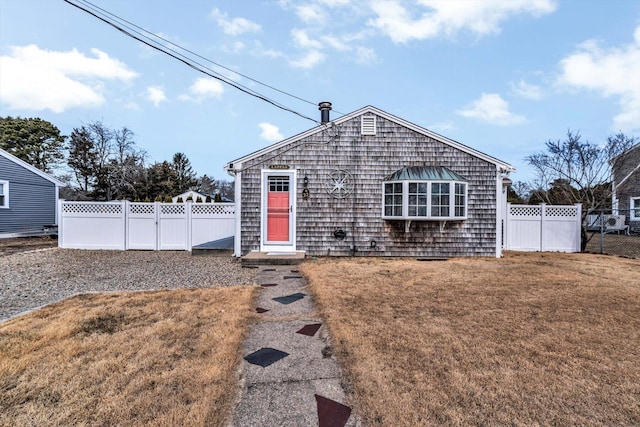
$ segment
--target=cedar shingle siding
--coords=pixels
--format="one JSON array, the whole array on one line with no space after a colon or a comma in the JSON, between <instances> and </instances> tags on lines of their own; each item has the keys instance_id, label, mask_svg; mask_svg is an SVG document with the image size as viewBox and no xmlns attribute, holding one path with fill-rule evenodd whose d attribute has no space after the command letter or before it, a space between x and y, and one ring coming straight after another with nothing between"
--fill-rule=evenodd
<instances>
[{"instance_id":1,"label":"cedar shingle siding","mask_svg":"<svg viewBox=\"0 0 640 427\"><path fill-rule=\"evenodd\" d=\"M380 116L376 117L376 136L361 135L361 116L357 116L328 130L316 133L244 162L242 166L241 192L242 196L242 254L260 249L261 193L261 170L272 164L285 164L297 170L297 209L296 213L297 249L311 256L340 255L387 256L496 256L496 165L434 139ZM468 219L463 221L449 221L442 232L438 221L413 221L407 233L404 221L382 220L382 182L386 176L405 166L443 166L465 178L468 183ZM323 188L328 174L337 169L348 171L354 178L354 192L343 200L330 197ZM301 197L305 175L308 179L309 199L305 200ZM340 241L333 236L337 228L346 231L346 238Z\"/></svg>"}]
</instances>

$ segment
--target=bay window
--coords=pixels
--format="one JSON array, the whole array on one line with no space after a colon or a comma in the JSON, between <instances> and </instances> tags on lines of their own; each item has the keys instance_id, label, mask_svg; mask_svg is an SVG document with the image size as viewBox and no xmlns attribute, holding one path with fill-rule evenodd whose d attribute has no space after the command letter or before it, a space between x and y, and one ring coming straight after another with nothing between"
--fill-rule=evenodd
<instances>
[{"instance_id":1,"label":"bay window","mask_svg":"<svg viewBox=\"0 0 640 427\"><path fill-rule=\"evenodd\" d=\"M467 216L467 184L466 180L448 169L441 167L406 167L386 177L383 183L383 219L416 220L464 220Z\"/></svg>"}]
</instances>

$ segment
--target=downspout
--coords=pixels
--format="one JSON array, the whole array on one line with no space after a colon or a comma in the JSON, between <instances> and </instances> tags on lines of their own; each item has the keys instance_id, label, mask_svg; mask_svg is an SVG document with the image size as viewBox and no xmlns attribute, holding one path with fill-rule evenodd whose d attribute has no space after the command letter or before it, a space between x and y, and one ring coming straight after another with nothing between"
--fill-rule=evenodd
<instances>
[{"instance_id":1,"label":"downspout","mask_svg":"<svg viewBox=\"0 0 640 427\"><path fill-rule=\"evenodd\" d=\"M241 189L242 181L240 167L236 169L227 169L227 173L234 178L234 228L235 226L234 235L234 257L242 257L241 240L241 212Z\"/></svg>"}]
</instances>

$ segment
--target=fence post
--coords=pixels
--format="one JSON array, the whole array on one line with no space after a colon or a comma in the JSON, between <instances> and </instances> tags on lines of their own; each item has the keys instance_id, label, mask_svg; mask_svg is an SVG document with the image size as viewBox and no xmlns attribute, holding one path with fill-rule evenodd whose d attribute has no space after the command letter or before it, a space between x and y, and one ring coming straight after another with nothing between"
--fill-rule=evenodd
<instances>
[{"instance_id":1,"label":"fence post","mask_svg":"<svg viewBox=\"0 0 640 427\"><path fill-rule=\"evenodd\" d=\"M185 229L186 239L186 250L190 252L192 251L192 244L191 246L192 238L192 212L194 203L190 201L186 203L186 222L185 226L186 230Z\"/></svg>"},{"instance_id":2,"label":"fence post","mask_svg":"<svg viewBox=\"0 0 640 427\"><path fill-rule=\"evenodd\" d=\"M575 252L579 252L578 253L582 252L582 226L583 228L582 219L582 204L580 203L576 203L575 205L577 209L577 221L578 231L576 241Z\"/></svg>"},{"instance_id":3,"label":"fence post","mask_svg":"<svg viewBox=\"0 0 640 427\"><path fill-rule=\"evenodd\" d=\"M58 247L63 249L64 245L64 233L63 224L64 220L63 215L63 207L64 199L60 199L56 208L57 208L58 212L57 214L58 220Z\"/></svg>"},{"instance_id":4,"label":"fence post","mask_svg":"<svg viewBox=\"0 0 640 427\"><path fill-rule=\"evenodd\" d=\"M129 203L131 203L127 200L123 200L124 206L123 205L124 213L124 218L125 224L124 228L125 232L125 250L129 250L130 245L129 226L130 228L129 212L129 208L130 210Z\"/></svg>"},{"instance_id":5,"label":"fence post","mask_svg":"<svg viewBox=\"0 0 640 427\"><path fill-rule=\"evenodd\" d=\"M506 211L504 215L503 222L503 244L506 250L509 250L510 243L509 238L509 224L511 208L511 203L507 202L506 207Z\"/></svg>"},{"instance_id":6,"label":"fence post","mask_svg":"<svg viewBox=\"0 0 640 427\"><path fill-rule=\"evenodd\" d=\"M540 251L543 252L545 251L545 234L544 230L545 228L546 208L546 204L542 202L541 206L540 215Z\"/></svg>"}]
</instances>

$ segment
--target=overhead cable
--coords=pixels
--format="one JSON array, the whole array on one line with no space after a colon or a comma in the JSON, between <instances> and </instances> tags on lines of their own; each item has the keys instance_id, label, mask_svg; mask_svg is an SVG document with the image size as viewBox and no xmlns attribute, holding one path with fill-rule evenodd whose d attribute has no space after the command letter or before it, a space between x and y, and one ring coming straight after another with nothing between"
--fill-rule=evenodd
<instances>
[{"instance_id":1,"label":"overhead cable","mask_svg":"<svg viewBox=\"0 0 640 427\"><path fill-rule=\"evenodd\" d=\"M318 124L317 120L300 113L249 88L231 80L223 75L188 57L174 50L155 41L150 37L134 29L127 27L127 24L138 28L142 31L168 43L191 54L196 56L243 77L284 94L312 104L311 102L287 93L255 80L229 69L179 46L176 44L167 40L112 14L107 12L85 0L78 0L81 4L77 4L70 0L63 0L67 3L85 12L130 37L151 48L161 52L179 61L195 70L235 88L242 92L252 96L283 110L294 114ZM117 23L103 14L106 13L125 23Z\"/></svg>"}]
</instances>

